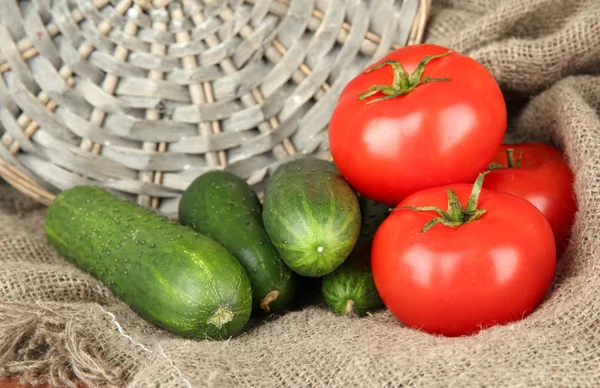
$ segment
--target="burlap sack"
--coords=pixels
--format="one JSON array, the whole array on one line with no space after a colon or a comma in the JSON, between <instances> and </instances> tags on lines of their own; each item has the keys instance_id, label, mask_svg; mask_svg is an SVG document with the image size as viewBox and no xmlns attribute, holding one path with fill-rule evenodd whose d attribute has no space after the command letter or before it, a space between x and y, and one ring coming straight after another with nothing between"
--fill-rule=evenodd
<instances>
[{"instance_id":1,"label":"burlap sack","mask_svg":"<svg viewBox=\"0 0 600 388\"><path fill-rule=\"evenodd\" d=\"M514 324L493 328L468 338L439 338L404 328L386 310L363 319L348 319L335 316L321 306L300 309L261 323L238 338L222 342L199 342L179 339L144 322L108 292L100 283L70 266L46 244L43 232L43 209L4 185L0 189L0 377L21 377L24 381L70 385L79 380L91 386L171 386L400 386L549 386L600 387L600 117L600 0L447 0L434 2L435 7L426 40L450 46L481 61L497 77L510 103L512 137L550 141L565 150L576 175L576 192L580 206L570 247L560 261L556 284L546 302L530 317Z\"/></svg>"}]
</instances>

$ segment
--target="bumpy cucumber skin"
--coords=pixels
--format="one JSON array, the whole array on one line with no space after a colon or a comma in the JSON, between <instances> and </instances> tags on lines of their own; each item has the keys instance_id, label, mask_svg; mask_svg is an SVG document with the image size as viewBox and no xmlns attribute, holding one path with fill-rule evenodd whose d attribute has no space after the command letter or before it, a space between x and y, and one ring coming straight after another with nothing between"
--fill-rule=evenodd
<instances>
[{"instance_id":1,"label":"bumpy cucumber skin","mask_svg":"<svg viewBox=\"0 0 600 388\"><path fill-rule=\"evenodd\" d=\"M333 163L313 157L303 157L282 164L273 174L267 183L263 203L263 221L268 234L287 265L300 276L321 277L333 271L345 261L355 244L359 235L361 219L357 196L352 188L339 172Z\"/></svg>"},{"instance_id":2,"label":"bumpy cucumber skin","mask_svg":"<svg viewBox=\"0 0 600 388\"><path fill-rule=\"evenodd\" d=\"M213 240L140 206L119 198L98 187L80 186L61 192L47 210L45 221L45 228L47 239L63 257L100 280L144 319L183 337L198 339L222 339L234 336L241 331L250 317L252 305L250 283L246 273L235 257Z\"/></svg>"},{"instance_id":3,"label":"bumpy cucumber skin","mask_svg":"<svg viewBox=\"0 0 600 388\"><path fill-rule=\"evenodd\" d=\"M350 257L342 266L332 273L323 278L322 289L322 293L325 300L330 309L336 314L350 317L357 316L361 317L368 314L383 307L383 303L375 287L372 274L370 267L358 264Z\"/></svg>"},{"instance_id":4,"label":"bumpy cucumber skin","mask_svg":"<svg viewBox=\"0 0 600 388\"><path fill-rule=\"evenodd\" d=\"M370 261L372 241L379 226L389 214L388 206L374 202L360 195L359 200L361 208L362 226L360 236L353 250L346 261L337 269L323 278L321 290L326 303L333 312L339 315L363 317L369 313L383 308L384 304L377 291L371 270Z\"/></svg>"},{"instance_id":5,"label":"bumpy cucumber skin","mask_svg":"<svg viewBox=\"0 0 600 388\"><path fill-rule=\"evenodd\" d=\"M254 310L260 309L266 312L275 312L283 310L293 297L296 289L297 277L282 261L279 253L269 238L263 224L261 213L262 206L256 194L245 180L232 173L224 171L211 171L201 175L192 182L184 192L179 204L179 222L192 228L198 232L215 240L231 252L240 262L248 274L253 290ZM267 295L274 291L278 292L277 298L269 303L261 303Z\"/></svg>"}]
</instances>

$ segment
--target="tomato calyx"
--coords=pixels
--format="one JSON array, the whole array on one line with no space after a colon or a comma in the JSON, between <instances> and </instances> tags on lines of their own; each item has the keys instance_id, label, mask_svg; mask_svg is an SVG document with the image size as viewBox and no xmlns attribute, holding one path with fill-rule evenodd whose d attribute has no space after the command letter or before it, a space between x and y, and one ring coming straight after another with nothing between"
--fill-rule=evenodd
<instances>
[{"instance_id":1,"label":"tomato calyx","mask_svg":"<svg viewBox=\"0 0 600 388\"><path fill-rule=\"evenodd\" d=\"M387 65L393 68L394 79L391 85L374 85L370 87L365 91L358 95L358 99L362 101L380 92L385 96L378 98L366 102L367 105L376 102L394 98L398 96L405 95L409 93L420 85L427 83L450 81L446 78L431 78L427 76L423 78L423 74L425 67L431 60L442 57L451 53L451 51L447 51L441 54L425 56L410 75L406 71L403 66L399 61L391 60L384 61L364 71L365 74L381 68Z\"/></svg>"},{"instance_id":2,"label":"tomato calyx","mask_svg":"<svg viewBox=\"0 0 600 388\"><path fill-rule=\"evenodd\" d=\"M520 168L523 154L522 150L519 154L518 158L515 161L514 156L514 150L510 148L506 150L507 156L507 165L506 167L499 163L491 163L488 168L488 169L492 170L494 169L511 168Z\"/></svg>"},{"instance_id":3,"label":"tomato calyx","mask_svg":"<svg viewBox=\"0 0 600 388\"><path fill-rule=\"evenodd\" d=\"M480 218L485 214L486 210L481 208L477 208L478 199L482 189L484 177L488 171L479 174L473 186L470 196L464 209L454 190L450 189L446 190L448 197L448 209L444 210L435 206L428 206L418 207L410 206L400 207L413 211L436 211L440 216L428 222L421 231L423 234L436 225L441 224L451 228L455 228L474 221Z\"/></svg>"}]
</instances>

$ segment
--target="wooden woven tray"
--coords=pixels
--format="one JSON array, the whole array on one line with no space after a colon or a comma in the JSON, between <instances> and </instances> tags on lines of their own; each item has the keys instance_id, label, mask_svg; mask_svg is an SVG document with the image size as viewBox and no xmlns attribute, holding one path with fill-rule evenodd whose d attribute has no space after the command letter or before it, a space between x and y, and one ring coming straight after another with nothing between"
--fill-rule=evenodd
<instances>
[{"instance_id":1,"label":"wooden woven tray","mask_svg":"<svg viewBox=\"0 0 600 388\"><path fill-rule=\"evenodd\" d=\"M25 194L47 205L58 191L80 184L99 185L170 217L176 213L180 194L195 177L209 169L227 169L245 178L260 192L269 173L288 158L309 154L328 158L327 124L339 93L348 81L369 64L395 48L421 41L432 0L312 0L204 0L1 0L0 11L0 176Z\"/></svg>"}]
</instances>

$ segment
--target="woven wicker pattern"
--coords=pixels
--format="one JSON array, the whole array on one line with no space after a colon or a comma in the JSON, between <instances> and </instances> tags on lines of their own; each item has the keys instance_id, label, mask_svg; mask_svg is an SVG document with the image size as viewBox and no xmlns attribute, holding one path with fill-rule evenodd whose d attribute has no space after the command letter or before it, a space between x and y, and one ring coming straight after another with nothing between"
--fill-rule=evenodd
<instances>
[{"instance_id":1,"label":"woven wicker pattern","mask_svg":"<svg viewBox=\"0 0 600 388\"><path fill-rule=\"evenodd\" d=\"M58 191L80 184L100 185L163 214L175 215L181 191L198 175L210 169L227 169L245 178L260 192L266 177L282 161L305 153L328 158L327 124L338 95L349 80L370 63L397 47L421 41L430 3L423 0L313 0L202 0L1 0L0 11L0 176L29 196L47 205Z\"/></svg>"}]
</instances>

